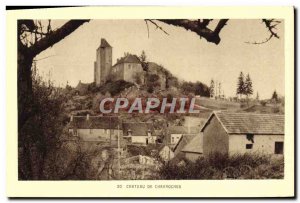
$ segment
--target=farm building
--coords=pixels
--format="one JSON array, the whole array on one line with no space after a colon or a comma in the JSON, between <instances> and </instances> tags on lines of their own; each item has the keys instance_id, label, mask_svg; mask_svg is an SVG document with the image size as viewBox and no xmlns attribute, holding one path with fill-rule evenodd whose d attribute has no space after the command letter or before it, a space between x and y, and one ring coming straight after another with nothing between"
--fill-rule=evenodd
<instances>
[{"instance_id":1,"label":"farm building","mask_svg":"<svg viewBox=\"0 0 300 203\"><path fill-rule=\"evenodd\" d=\"M151 144L155 144L156 142L157 137L155 134L155 130L152 122L124 122L122 126L123 126L123 138L127 140L130 143L141 144L146 145Z\"/></svg>"},{"instance_id":2,"label":"farm building","mask_svg":"<svg viewBox=\"0 0 300 203\"><path fill-rule=\"evenodd\" d=\"M184 153L184 157L189 160L195 162L199 157L203 156L203 139L202 135L196 135L195 137L191 139L189 143L188 143L182 148L183 149L180 151Z\"/></svg>"},{"instance_id":3,"label":"farm building","mask_svg":"<svg viewBox=\"0 0 300 203\"><path fill-rule=\"evenodd\" d=\"M204 125L201 130L203 134L203 154L205 155L216 152L229 154L230 155L235 154L254 153L252 152L267 154L283 154L284 150L284 115L272 114L260 114L242 113L238 113L223 111L216 112L213 112Z\"/></svg>"}]
</instances>

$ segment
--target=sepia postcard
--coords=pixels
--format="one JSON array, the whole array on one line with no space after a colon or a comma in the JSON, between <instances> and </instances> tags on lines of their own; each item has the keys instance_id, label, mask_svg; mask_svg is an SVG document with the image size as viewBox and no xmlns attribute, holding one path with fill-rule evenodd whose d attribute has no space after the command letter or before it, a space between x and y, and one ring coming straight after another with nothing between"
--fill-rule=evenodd
<instances>
[{"instance_id":1,"label":"sepia postcard","mask_svg":"<svg viewBox=\"0 0 300 203\"><path fill-rule=\"evenodd\" d=\"M15 9L8 7L7 12L7 180L7 197L97 197L108 198L131 197L175 198L258 197L294 197L295 178L294 146L294 7L96 7Z\"/></svg>"}]
</instances>

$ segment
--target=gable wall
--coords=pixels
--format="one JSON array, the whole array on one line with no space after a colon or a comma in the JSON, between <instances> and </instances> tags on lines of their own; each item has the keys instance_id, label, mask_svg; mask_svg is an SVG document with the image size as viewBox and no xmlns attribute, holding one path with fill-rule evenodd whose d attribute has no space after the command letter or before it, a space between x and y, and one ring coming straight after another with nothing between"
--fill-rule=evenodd
<instances>
[{"instance_id":1,"label":"gable wall","mask_svg":"<svg viewBox=\"0 0 300 203\"><path fill-rule=\"evenodd\" d=\"M203 154L206 156L212 153L218 152L219 153L228 153L229 144L229 140L228 136L226 132L220 123L215 116L213 116L210 121L205 128L203 132Z\"/></svg>"}]
</instances>

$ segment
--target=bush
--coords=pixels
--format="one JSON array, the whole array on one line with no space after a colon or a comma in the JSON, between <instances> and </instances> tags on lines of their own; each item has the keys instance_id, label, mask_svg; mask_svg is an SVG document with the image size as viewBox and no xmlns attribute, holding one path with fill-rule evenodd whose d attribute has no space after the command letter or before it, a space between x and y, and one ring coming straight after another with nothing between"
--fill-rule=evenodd
<instances>
[{"instance_id":1,"label":"bush","mask_svg":"<svg viewBox=\"0 0 300 203\"><path fill-rule=\"evenodd\" d=\"M166 164L162 166L159 172L161 179L223 179L229 178L240 179L274 179L283 178L284 169L283 164L284 163L283 158L281 158L274 160L269 156L254 154L248 154L240 155L238 154L231 156L224 155L215 153L217 154L212 154L207 157L200 157L196 162L192 162L185 160L186 164L181 166L174 164Z\"/></svg>"},{"instance_id":2,"label":"bush","mask_svg":"<svg viewBox=\"0 0 300 203\"><path fill-rule=\"evenodd\" d=\"M267 102L265 101L260 101L260 103L262 106L266 106Z\"/></svg>"}]
</instances>

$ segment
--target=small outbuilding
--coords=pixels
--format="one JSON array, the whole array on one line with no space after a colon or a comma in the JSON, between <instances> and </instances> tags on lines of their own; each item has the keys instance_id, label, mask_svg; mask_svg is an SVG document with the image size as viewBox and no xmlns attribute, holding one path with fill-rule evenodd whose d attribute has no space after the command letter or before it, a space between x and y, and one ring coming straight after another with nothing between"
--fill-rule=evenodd
<instances>
[{"instance_id":1,"label":"small outbuilding","mask_svg":"<svg viewBox=\"0 0 300 203\"><path fill-rule=\"evenodd\" d=\"M226 111L220 111L212 113L200 131L203 133L203 153L205 156L213 152L225 153L230 155L235 154L253 153L274 154L284 154L284 115L272 114L239 113Z\"/></svg>"}]
</instances>

